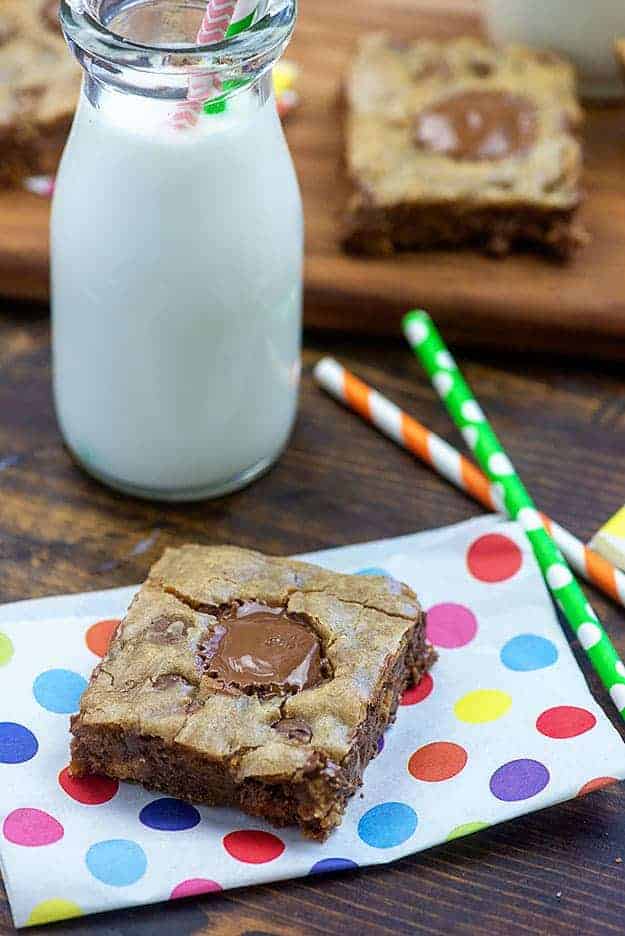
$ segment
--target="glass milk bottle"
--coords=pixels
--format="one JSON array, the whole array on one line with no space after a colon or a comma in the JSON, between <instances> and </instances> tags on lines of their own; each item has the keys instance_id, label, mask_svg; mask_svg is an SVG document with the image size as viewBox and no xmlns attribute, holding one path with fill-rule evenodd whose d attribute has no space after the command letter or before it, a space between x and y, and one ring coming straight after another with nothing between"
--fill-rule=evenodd
<instances>
[{"instance_id":1,"label":"glass milk bottle","mask_svg":"<svg viewBox=\"0 0 625 936\"><path fill-rule=\"evenodd\" d=\"M52 301L54 392L59 423L68 448L89 473L117 489L140 496L175 501L217 496L243 486L271 466L285 445L295 417L300 367L302 268L302 213L298 186L272 93L271 69L292 34L296 0L265 3L253 26L211 46L197 47L195 39L204 4L177 0L62 0L61 21L69 46L84 69L82 96L57 178L52 221ZM211 88L208 103L196 104L198 86Z\"/></svg>"}]
</instances>

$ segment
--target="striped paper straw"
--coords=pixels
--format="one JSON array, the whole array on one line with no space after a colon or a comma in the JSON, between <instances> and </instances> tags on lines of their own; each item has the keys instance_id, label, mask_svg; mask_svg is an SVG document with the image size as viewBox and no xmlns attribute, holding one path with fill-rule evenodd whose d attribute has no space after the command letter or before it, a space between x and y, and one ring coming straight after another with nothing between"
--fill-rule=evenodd
<instances>
[{"instance_id":1,"label":"striped paper straw","mask_svg":"<svg viewBox=\"0 0 625 936\"><path fill-rule=\"evenodd\" d=\"M234 35L250 27L258 13L260 4L253 1L250 9L249 0L209 0L196 36L196 44L201 45L213 44L221 41L228 35ZM192 76L189 81L187 98L177 105L172 121L175 128L181 130L195 126L206 102L222 92L222 84L219 75ZM234 22L235 10L242 15Z\"/></svg>"},{"instance_id":2,"label":"striped paper straw","mask_svg":"<svg viewBox=\"0 0 625 936\"><path fill-rule=\"evenodd\" d=\"M404 449L408 450L461 490L467 493L489 510L502 510L501 493L474 464L446 441L426 427L330 357L325 357L316 364L313 374L317 383L331 395L357 413ZM578 573L619 604L625 607L625 575L606 560L557 523L541 513L542 521L570 563Z\"/></svg>"},{"instance_id":3,"label":"striped paper straw","mask_svg":"<svg viewBox=\"0 0 625 936\"><path fill-rule=\"evenodd\" d=\"M233 17L236 4L236 0L210 0L207 4L201 24L197 34L196 41L198 45L206 45L220 42L226 35Z\"/></svg>"},{"instance_id":4,"label":"striped paper straw","mask_svg":"<svg viewBox=\"0 0 625 936\"><path fill-rule=\"evenodd\" d=\"M421 362L454 422L462 434L491 483L498 485L508 514L522 526L547 585L621 716L625 720L625 666L571 571L562 553L545 528L535 505L431 319L424 311L412 311L403 320L404 332L415 354Z\"/></svg>"}]
</instances>

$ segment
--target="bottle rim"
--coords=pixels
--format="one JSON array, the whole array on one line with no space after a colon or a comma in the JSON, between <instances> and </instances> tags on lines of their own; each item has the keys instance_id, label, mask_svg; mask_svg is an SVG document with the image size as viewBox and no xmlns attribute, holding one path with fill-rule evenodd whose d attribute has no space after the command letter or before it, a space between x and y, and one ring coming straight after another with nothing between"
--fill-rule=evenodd
<instances>
[{"instance_id":1,"label":"bottle rim","mask_svg":"<svg viewBox=\"0 0 625 936\"><path fill-rule=\"evenodd\" d=\"M224 76L242 72L251 76L258 77L277 60L292 35L297 15L297 0L270 0L262 16L250 27L215 43L203 45L193 43L147 44L123 37L107 26L113 16L102 17L106 8L115 8L113 3L108 3L104 0L60 0L60 23L67 42L81 64L89 71L94 63L109 71L118 68L128 68L142 72L189 76L208 73ZM189 0L187 5L198 10L199 22L206 4L200 0Z\"/></svg>"}]
</instances>

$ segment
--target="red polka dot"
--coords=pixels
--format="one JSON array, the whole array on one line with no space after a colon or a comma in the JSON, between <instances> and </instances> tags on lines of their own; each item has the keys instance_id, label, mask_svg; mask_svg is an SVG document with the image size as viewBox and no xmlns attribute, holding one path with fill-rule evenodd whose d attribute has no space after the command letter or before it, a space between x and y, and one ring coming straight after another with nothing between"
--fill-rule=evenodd
<instances>
[{"instance_id":1,"label":"red polka dot","mask_svg":"<svg viewBox=\"0 0 625 936\"><path fill-rule=\"evenodd\" d=\"M59 774L58 781L61 787L73 800L86 805L99 805L110 801L116 794L119 786L118 781L103 776L95 775L80 777L74 777L70 775L69 768L65 767Z\"/></svg>"},{"instance_id":2,"label":"red polka dot","mask_svg":"<svg viewBox=\"0 0 625 936\"><path fill-rule=\"evenodd\" d=\"M434 682L432 677L429 673L422 676L418 684L405 690L400 701L401 706L412 705L424 701L430 695L434 687Z\"/></svg>"},{"instance_id":3,"label":"red polka dot","mask_svg":"<svg viewBox=\"0 0 625 936\"><path fill-rule=\"evenodd\" d=\"M222 887L216 882L210 879L195 878L182 881L173 889L170 895L170 899L178 899L208 893L221 891Z\"/></svg>"},{"instance_id":4,"label":"red polka dot","mask_svg":"<svg viewBox=\"0 0 625 936\"><path fill-rule=\"evenodd\" d=\"M413 753L408 762L408 770L415 779L430 782L436 782L449 779L460 773L464 768L467 762L468 756L464 748L452 742L433 742L422 747Z\"/></svg>"},{"instance_id":5,"label":"red polka dot","mask_svg":"<svg viewBox=\"0 0 625 936\"><path fill-rule=\"evenodd\" d=\"M260 830L240 830L227 834L222 841L227 852L235 859L246 863L259 864L277 859L283 852L285 847L282 841L275 835Z\"/></svg>"},{"instance_id":6,"label":"red polka dot","mask_svg":"<svg viewBox=\"0 0 625 936\"><path fill-rule=\"evenodd\" d=\"M85 636L85 640L88 648L96 655L100 657L104 657L108 650L111 641L120 623L120 619L106 619L97 622L88 628Z\"/></svg>"},{"instance_id":7,"label":"red polka dot","mask_svg":"<svg viewBox=\"0 0 625 936\"><path fill-rule=\"evenodd\" d=\"M555 739L565 739L578 736L592 729L596 723L596 718L592 713L584 709L572 706L558 706L546 710L539 716L536 722L536 727L539 732L547 737Z\"/></svg>"},{"instance_id":8,"label":"red polka dot","mask_svg":"<svg viewBox=\"0 0 625 936\"><path fill-rule=\"evenodd\" d=\"M606 787L618 782L616 778L607 776L604 776L591 779L580 788L577 795L580 796L584 796L592 792Z\"/></svg>"},{"instance_id":9,"label":"red polka dot","mask_svg":"<svg viewBox=\"0 0 625 936\"><path fill-rule=\"evenodd\" d=\"M506 536L499 534L487 534L477 539L468 550L467 563L470 572L474 577L483 582L490 583L500 582L509 579L518 572L522 564L522 553L518 546Z\"/></svg>"},{"instance_id":10,"label":"red polka dot","mask_svg":"<svg viewBox=\"0 0 625 936\"><path fill-rule=\"evenodd\" d=\"M22 808L12 811L6 818L3 825L3 835L8 841L21 846L36 847L52 844L60 840L64 834L63 826L48 813L38 809L28 808Z\"/></svg>"},{"instance_id":11,"label":"red polka dot","mask_svg":"<svg viewBox=\"0 0 625 936\"><path fill-rule=\"evenodd\" d=\"M436 646L450 649L465 646L474 638L477 631L477 621L474 614L466 606L456 603L441 603L430 608L426 616L428 638Z\"/></svg>"}]
</instances>

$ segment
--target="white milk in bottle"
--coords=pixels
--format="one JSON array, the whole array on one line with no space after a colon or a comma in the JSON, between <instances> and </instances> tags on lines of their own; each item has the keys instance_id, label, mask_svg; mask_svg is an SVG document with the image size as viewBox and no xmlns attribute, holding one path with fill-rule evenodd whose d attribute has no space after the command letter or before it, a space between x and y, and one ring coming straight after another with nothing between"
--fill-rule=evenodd
<instances>
[{"instance_id":1,"label":"white milk in bottle","mask_svg":"<svg viewBox=\"0 0 625 936\"><path fill-rule=\"evenodd\" d=\"M265 27L224 41L222 52L183 50L172 41L172 30L192 32L202 15L202 6L187 6L182 24L174 2L151 0L143 4L106 3L108 18L97 32L83 13L63 4L62 22L70 43L86 71L83 92L57 180L52 219L52 269L54 388L59 423L69 448L88 471L116 488L142 496L175 500L215 496L242 486L275 461L288 439L296 411L300 354L302 261L302 218L299 190L271 91L270 68L290 35L295 14L292 2L280 3ZM224 57L229 60L219 73L219 93L184 128L175 123L195 67L216 75ZM102 17L103 0L91 0L91 14Z\"/></svg>"}]
</instances>

